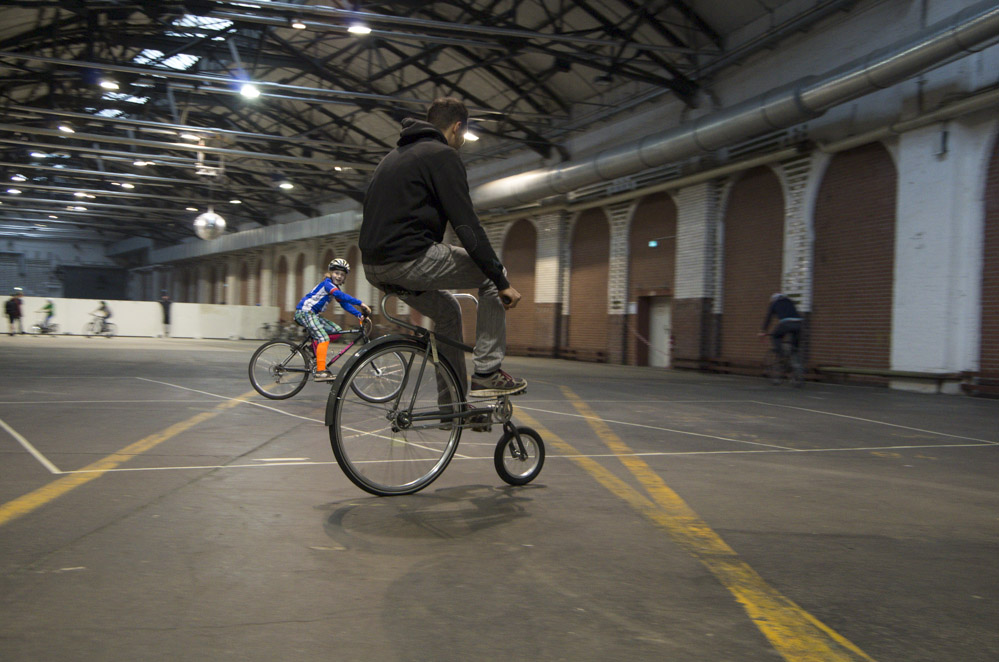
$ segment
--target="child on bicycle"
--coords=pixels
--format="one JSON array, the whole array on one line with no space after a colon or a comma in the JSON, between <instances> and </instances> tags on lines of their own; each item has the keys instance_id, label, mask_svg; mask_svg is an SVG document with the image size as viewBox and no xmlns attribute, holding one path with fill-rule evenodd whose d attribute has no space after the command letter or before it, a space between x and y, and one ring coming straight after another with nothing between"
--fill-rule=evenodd
<instances>
[{"instance_id":1,"label":"child on bicycle","mask_svg":"<svg viewBox=\"0 0 999 662\"><path fill-rule=\"evenodd\" d=\"M303 297L297 305L294 317L295 321L307 329L315 342L316 363L313 371L314 381L332 381L333 377L326 367L326 357L331 335L335 339L342 330L339 326L321 315L328 305L331 297L336 299L343 309L361 319L371 314L371 309L361 301L344 292L340 289L350 270L348 262L341 258L336 258L329 263L324 280ZM355 306L360 307L360 312Z\"/></svg>"}]
</instances>

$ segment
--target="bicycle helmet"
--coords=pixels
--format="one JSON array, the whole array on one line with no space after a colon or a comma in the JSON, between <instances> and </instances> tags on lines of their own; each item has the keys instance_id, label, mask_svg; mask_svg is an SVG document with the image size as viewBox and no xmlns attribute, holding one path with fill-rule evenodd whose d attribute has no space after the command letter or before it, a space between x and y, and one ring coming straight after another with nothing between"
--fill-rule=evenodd
<instances>
[{"instance_id":1,"label":"bicycle helmet","mask_svg":"<svg viewBox=\"0 0 999 662\"><path fill-rule=\"evenodd\" d=\"M346 273L350 273L350 266L348 262L344 259L340 258L336 258L329 263L327 271L341 270Z\"/></svg>"}]
</instances>

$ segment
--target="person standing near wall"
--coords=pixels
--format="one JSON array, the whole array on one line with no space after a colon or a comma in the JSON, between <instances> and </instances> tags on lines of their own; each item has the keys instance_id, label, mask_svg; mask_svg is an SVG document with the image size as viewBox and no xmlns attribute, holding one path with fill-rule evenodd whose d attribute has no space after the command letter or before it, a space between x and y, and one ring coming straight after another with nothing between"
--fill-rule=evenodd
<instances>
[{"instance_id":1,"label":"person standing near wall","mask_svg":"<svg viewBox=\"0 0 999 662\"><path fill-rule=\"evenodd\" d=\"M15 334L14 329L16 324L19 333L24 334L22 320L22 312L21 308L22 304L22 293L19 288L15 288L15 290L10 298L5 304L5 313L8 318L9 326L9 333L12 337Z\"/></svg>"},{"instance_id":2,"label":"person standing near wall","mask_svg":"<svg viewBox=\"0 0 999 662\"><path fill-rule=\"evenodd\" d=\"M170 333L170 308L173 301L165 290L161 292L160 303L162 307L163 317L163 337L169 337Z\"/></svg>"}]
</instances>

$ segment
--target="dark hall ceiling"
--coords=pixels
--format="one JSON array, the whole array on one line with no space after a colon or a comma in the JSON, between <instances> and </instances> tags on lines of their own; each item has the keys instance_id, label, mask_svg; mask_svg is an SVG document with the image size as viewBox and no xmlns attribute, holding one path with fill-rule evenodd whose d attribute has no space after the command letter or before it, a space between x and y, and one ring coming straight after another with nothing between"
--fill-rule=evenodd
<instances>
[{"instance_id":1,"label":"dark hall ceiling","mask_svg":"<svg viewBox=\"0 0 999 662\"><path fill-rule=\"evenodd\" d=\"M192 219L211 205L234 227L252 222L267 226L281 218L318 216L324 203L361 198L370 171L394 144L402 117L423 115L427 101L442 95L459 96L470 108L478 140L462 150L469 167L527 150L551 162L572 158L564 144L573 134L614 119L618 113L666 96L694 106L700 90L715 72L750 53L729 45L734 31L781 5L782 1L602 0L466 0L443 2L299 2L6 0L0 7L0 162L0 235L39 238L94 238L108 243L139 235L164 246L193 236ZM244 83L256 83L260 96L250 99L239 93ZM347 29L362 22L371 32L357 35ZM102 81L114 81L117 91L101 87ZM766 33L753 47L769 46ZM782 36L775 24L770 43ZM295 188L277 187L285 179Z\"/></svg>"}]
</instances>

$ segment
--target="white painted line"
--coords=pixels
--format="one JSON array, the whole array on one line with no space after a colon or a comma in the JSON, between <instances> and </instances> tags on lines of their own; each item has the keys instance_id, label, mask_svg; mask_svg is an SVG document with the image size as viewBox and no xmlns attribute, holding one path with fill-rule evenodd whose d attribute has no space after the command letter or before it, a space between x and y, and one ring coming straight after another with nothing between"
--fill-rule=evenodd
<instances>
[{"instance_id":1,"label":"white painted line","mask_svg":"<svg viewBox=\"0 0 999 662\"><path fill-rule=\"evenodd\" d=\"M259 458L252 461L258 462L262 462L273 463L278 462L289 463L293 463L308 462L311 458Z\"/></svg>"},{"instance_id":2,"label":"white painted line","mask_svg":"<svg viewBox=\"0 0 999 662\"><path fill-rule=\"evenodd\" d=\"M211 393L178 385L169 383L140 377L138 379L171 387L194 392L225 400L235 400L235 398ZM242 401L243 404L252 405L298 419L319 423L325 425L325 421L292 414L273 407L250 401ZM344 426L343 429L362 435L373 436L391 441L402 442L422 449L435 451L410 441L393 439L393 438L380 435L375 432L368 432L357 430ZM463 458L466 457L456 452L455 457Z\"/></svg>"},{"instance_id":3,"label":"white painted line","mask_svg":"<svg viewBox=\"0 0 999 662\"><path fill-rule=\"evenodd\" d=\"M138 379L179 389L197 393L224 400L235 400L236 398L216 394L161 381L138 377ZM289 413L273 407L251 401L245 400L241 403L262 408L267 410L276 412L287 416L299 419L324 424L323 420L316 419Z\"/></svg>"},{"instance_id":4,"label":"white painted line","mask_svg":"<svg viewBox=\"0 0 999 662\"><path fill-rule=\"evenodd\" d=\"M730 438L688 431L614 420L599 418L604 423L675 433L730 442L766 447L786 451L798 451L798 449L777 445ZM545 413L569 417L584 418L588 418L579 414L565 412L546 410L516 405L517 408L521 408L525 410Z\"/></svg>"},{"instance_id":5,"label":"white painted line","mask_svg":"<svg viewBox=\"0 0 999 662\"><path fill-rule=\"evenodd\" d=\"M805 453L829 453L932 449L977 448L996 448L997 444L987 443L976 444L936 444L808 449L759 449L696 451L663 451L637 452L626 454L606 453L584 454L548 454L546 459L601 458L675 456ZM125 472L203 470L240 469L257 469L281 466L325 466L336 465L336 461L308 461L279 463L215 465L170 466L164 467L123 467L105 470L106 473ZM456 456L452 460L493 461L493 456ZM63 474L91 473L99 470L76 470L59 472ZM417 458L405 460L392 460L392 462L412 462L427 461ZM358 463L371 463L380 461L374 460Z\"/></svg>"},{"instance_id":6,"label":"white painted line","mask_svg":"<svg viewBox=\"0 0 999 662\"><path fill-rule=\"evenodd\" d=\"M111 404L134 403L158 403L197 402L194 400L186 401L174 399L153 399L145 400L116 399L114 400L59 400L57 404ZM44 401L0 401L0 405L51 405L54 400L46 400Z\"/></svg>"},{"instance_id":7,"label":"white painted line","mask_svg":"<svg viewBox=\"0 0 999 662\"><path fill-rule=\"evenodd\" d=\"M26 450L40 463L53 474L60 474L65 473L61 471L20 434L0 418L0 426L4 429Z\"/></svg>"},{"instance_id":8,"label":"white painted line","mask_svg":"<svg viewBox=\"0 0 999 662\"><path fill-rule=\"evenodd\" d=\"M986 444L994 444L999 445L996 441L975 438L901 425L865 418L832 412L794 406L771 403L760 401L749 401L768 406L785 408L831 416L846 418L859 421L914 431L934 435L979 442Z\"/></svg>"}]
</instances>

